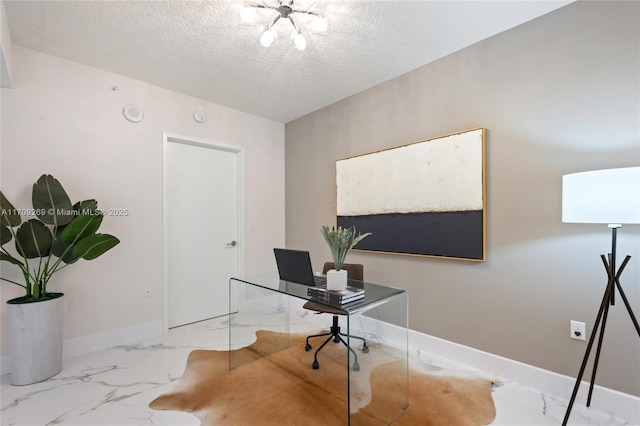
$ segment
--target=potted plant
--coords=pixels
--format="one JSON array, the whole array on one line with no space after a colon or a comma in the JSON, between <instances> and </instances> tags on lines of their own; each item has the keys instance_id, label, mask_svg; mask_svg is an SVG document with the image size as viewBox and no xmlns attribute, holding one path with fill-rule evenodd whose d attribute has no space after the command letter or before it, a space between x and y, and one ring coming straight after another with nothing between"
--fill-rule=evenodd
<instances>
[{"instance_id":1,"label":"potted plant","mask_svg":"<svg viewBox=\"0 0 640 426\"><path fill-rule=\"evenodd\" d=\"M48 292L48 283L54 274L81 259L90 260L97 258L118 244L119 240L112 235L96 233L103 219L103 214L98 208L96 200L87 200L72 204L61 183L51 175L43 174L32 187L32 209L18 209L0 192L0 260L16 266L23 276L23 283L3 276L0 279L24 288L24 295L7 301L7 308L11 362L11 382L17 386L45 380L59 373L62 368L62 329L63 293ZM9 251L7 244L13 239L15 250ZM36 217L23 221L22 215Z\"/></svg>"},{"instance_id":2,"label":"potted plant","mask_svg":"<svg viewBox=\"0 0 640 426\"><path fill-rule=\"evenodd\" d=\"M322 226L321 231L325 240L329 246L334 261L335 269L327 271L327 290L344 290L347 285L347 271L342 269L344 262L349 251L360 241L372 233L358 234L357 236L355 227L349 228Z\"/></svg>"}]
</instances>

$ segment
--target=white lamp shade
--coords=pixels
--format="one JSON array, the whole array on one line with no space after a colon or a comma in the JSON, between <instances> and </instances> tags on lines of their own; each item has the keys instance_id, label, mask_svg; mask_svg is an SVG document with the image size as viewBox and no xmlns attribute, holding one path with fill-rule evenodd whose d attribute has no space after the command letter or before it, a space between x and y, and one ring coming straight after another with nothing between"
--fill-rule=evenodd
<instances>
[{"instance_id":1,"label":"white lamp shade","mask_svg":"<svg viewBox=\"0 0 640 426\"><path fill-rule=\"evenodd\" d=\"M640 223L640 167L600 170L570 174L562 176L562 221L572 223L636 224Z\"/></svg>"}]
</instances>

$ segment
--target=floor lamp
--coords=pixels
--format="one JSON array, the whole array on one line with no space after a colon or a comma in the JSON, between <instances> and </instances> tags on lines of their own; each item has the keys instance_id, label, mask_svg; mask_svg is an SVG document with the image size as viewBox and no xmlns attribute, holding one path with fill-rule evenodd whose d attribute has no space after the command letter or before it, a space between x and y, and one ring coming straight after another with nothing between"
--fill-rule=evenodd
<instances>
[{"instance_id":1,"label":"floor lamp","mask_svg":"<svg viewBox=\"0 0 640 426\"><path fill-rule=\"evenodd\" d=\"M637 332L640 338L640 327L620 283L620 276L631 257L627 255L617 270L616 267L616 241L618 229L624 224L640 224L640 167L625 168L591 171L564 175L562 181L562 221L572 223L607 223L612 233L612 248L608 256L600 255L607 273L608 281L579 372L565 415L562 425L567 423L597 334L598 339L586 407L590 406L595 378L608 314L609 306L615 304L615 294L616 288L625 305Z\"/></svg>"}]
</instances>

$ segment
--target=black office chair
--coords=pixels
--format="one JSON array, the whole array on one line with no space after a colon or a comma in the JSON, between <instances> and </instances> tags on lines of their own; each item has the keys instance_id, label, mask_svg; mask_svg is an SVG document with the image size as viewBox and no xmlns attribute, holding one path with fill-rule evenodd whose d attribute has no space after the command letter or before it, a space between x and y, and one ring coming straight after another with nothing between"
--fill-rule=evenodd
<instances>
[{"instance_id":1,"label":"black office chair","mask_svg":"<svg viewBox=\"0 0 640 426\"><path fill-rule=\"evenodd\" d=\"M329 313L333 314L333 322L329 332L308 336L306 339L305 351L309 351L312 347L309 342L309 339L320 337L328 337L315 352L313 364L312 365L313 369L319 369L318 354L329 341L333 340L336 344L342 342L354 356L353 371L359 371L360 367L358 363L356 352L351 348L343 338L344 337L351 339L358 339L363 342L362 353L368 353L369 349L364 338L358 336L342 333L338 324L338 315L345 315L339 309L317 303L313 301L307 301L303 307L306 309L312 310L318 313ZM363 281L363 265L359 264L345 264L341 267L347 271L348 279L352 280ZM330 270L335 268L334 262L325 262L323 269L323 274Z\"/></svg>"}]
</instances>

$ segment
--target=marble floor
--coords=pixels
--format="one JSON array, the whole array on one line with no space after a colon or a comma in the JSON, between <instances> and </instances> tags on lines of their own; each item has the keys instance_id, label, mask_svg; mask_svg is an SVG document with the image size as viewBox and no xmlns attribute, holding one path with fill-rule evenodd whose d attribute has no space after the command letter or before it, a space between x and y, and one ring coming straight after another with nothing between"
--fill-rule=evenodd
<instances>
[{"instance_id":1,"label":"marble floor","mask_svg":"<svg viewBox=\"0 0 640 426\"><path fill-rule=\"evenodd\" d=\"M64 370L52 379L28 386L11 386L9 374L1 376L0 410L0 425L7 426L75 425L80 426L100 425L119 426L130 425L171 426L200 424L199 420L190 413L150 410L147 403L171 388L174 381L182 375L188 354L195 349L228 349L228 317L223 317L170 330L168 334L64 360ZM493 425L526 425L531 426L560 425L567 402L509 381L500 380L493 390L497 414ZM450 374L470 376L487 375L466 367L443 360L435 361L423 350L411 348L411 363L436 374ZM575 405L569 425L609 426L630 424L603 413ZM308 331L294 324L290 331Z\"/></svg>"}]
</instances>

